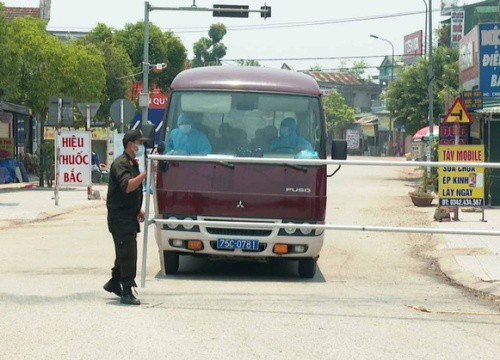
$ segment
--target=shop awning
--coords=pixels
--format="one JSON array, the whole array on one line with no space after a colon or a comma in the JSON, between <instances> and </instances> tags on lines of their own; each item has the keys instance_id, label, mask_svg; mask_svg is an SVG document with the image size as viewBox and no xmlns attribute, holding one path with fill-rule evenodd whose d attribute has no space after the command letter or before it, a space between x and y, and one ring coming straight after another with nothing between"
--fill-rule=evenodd
<instances>
[{"instance_id":1,"label":"shop awning","mask_svg":"<svg viewBox=\"0 0 500 360\"><path fill-rule=\"evenodd\" d=\"M27 115L27 116L31 115L31 111L30 110L27 106L15 104L13 103L3 101L1 102L0 103L0 111L15 113L22 115Z\"/></svg>"}]
</instances>

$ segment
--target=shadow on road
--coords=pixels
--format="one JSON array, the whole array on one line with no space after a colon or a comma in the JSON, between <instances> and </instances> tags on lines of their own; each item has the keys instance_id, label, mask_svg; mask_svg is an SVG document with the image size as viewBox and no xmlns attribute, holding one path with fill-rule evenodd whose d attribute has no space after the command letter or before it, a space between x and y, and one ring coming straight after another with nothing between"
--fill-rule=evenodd
<instances>
[{"instance_id":1,"label":"shadow on road","mask_svg":"<svg viewBox=\"0 0 500 360\"><path fill-rule=\"evenodd\" d=\"M299 277L298 272L298 262L288 260L276 259L270 262L233 261L219 260L210 260L206 258L202 258L190 256L181 256L179 271L176 275L165 276L160 270L155 277L159 279L180 280L217 281L235 281L278 282L312 282L317 283L326 281L319 267L317 268L316 275L311 279L304 279Z\"/></svg>"}]
</instances>

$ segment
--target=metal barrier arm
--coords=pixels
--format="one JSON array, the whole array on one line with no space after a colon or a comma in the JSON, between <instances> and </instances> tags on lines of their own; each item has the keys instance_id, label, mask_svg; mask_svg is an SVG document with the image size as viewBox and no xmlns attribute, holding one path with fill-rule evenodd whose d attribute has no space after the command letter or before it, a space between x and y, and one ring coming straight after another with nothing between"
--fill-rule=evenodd
<instances>
[{"instance_id":1,"label":"metal barrier arm","mask_svg":"<svg viewBox=\"0 0 500 360\"><path fill-rule=\"evenodd\" d=\"M303 159L281 158L265 158L243 157L213 156L199 156L177 155L159 155L155 154L148 157L155 160L187 162L216 162L235 163L258 164L288 164L316 166L327 165L343 165L366 166L399 166L416 167L420 166L425 167L472 167L500 169L500 163L486 162L435 162L413 161L377 161L355 160L340 160L318 159Z\"/></svg>"},{"instance_id":2,"label":"metal barrier arm","mask_svg":"<svg viewBox=\"0 0 500 360\"><path fill-rule=\"evenodd\" d=\"M151 167L152 161L151 157L147 157L147 170L146 168L147 174L146 189L145 212L144 222L143 237L143 246L141 278L141 288L145 287L146 264L147 252L147 247L148 233L149 225L157 219L153 219L150 223L149 218L150 197L151 187Z\"/></svg>"},{"instance_id":3,"label":"metal barrier arm","mask_svg":"<svg viewBox=\"0 0 500 360\"><path fill-rule=\"evenodd\" d=\"M500 236L500 231L492 230L462 230L412 227L367 226L361 225L342 225L316 224L276 223L254 222L237 222L215 221L189 220L159 219L153 219L152 221L158 224L196 225L226 228L259 228L266 229L287 228L302 229L325 230L350 231L390 232L401 233L415 233L438 234L471 235Z\"/></svg>"}]
</instances>

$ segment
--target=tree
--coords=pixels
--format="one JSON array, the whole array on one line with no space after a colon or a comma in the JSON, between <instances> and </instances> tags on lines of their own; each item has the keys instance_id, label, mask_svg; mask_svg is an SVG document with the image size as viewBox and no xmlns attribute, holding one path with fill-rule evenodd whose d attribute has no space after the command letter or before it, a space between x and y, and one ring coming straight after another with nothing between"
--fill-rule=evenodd
<instances>
[{"instance_id":1,"label":"tree","mask_svg":"<svg viewBox=\"0 0 500 360\"><path fill-rule=\"evenodd\" d=\"M256 60L249 60L239 59L241 60L236 60L236 63L240 66L246 66L259 67L262 65Z\"/></svg>"},{"instance_id":2,"label":"tree","mask_svg":"<svg viewBox=\"0 0 500 360\"><path fill-rule=\"evenodd\" d=\"M369 65L367 62L362 59L358 61L353 61L351 66L349 66L349 63L345 61L341 61L340 66L340 71L349 73L356 77L356 79L360 80L364 78L364 76L366 69Z\"/></svg>"},{"instance_id":3,"label":"tree","mask_svg":"<svg viewBox=\"0 0 500 360\"><path fill-rule=\"evenodd\" d=\"M12 100L19 96L19 74L18 70L20 65L21 58L18 48L9 35L8 37L8 24L1 12L3 7L3 3L0 3L0 80L0 100Z\"/></svg>"},{"instance_id":4,"label":"tree","mask_svg":"<svg viewBox=\"0 0 500 360\"><path fill-rule=\"evenodd\" d=\"M322 71L322 66L320 64L316 64L312 66L310 66L309 71Z\"/></svg>"},{"instance_id":5,"label":"tree","mask_svg":"<svg viewBox=\"0 0 500 360\"><path fill-rule=\"evenodd\" d=\"M323 100L323 104L327 125L327 130L334 132L335 135L339 137L341 136L341 132L351 123L355 120L355 113L354 109L349 106L345 104L345 100L341 94L338 91L334 90L325 96Z\"/></svg>"},{"instance_id":6,"label":"tree","mask_svg":"<svg viewBox=\"0 0 500 360\"><path fill-rule=\"evenodd\" d=\"M200 38L193 46L194 59L191 62L191 67L213 66L220 65L220 59L226 56L227 48L224 44L220 42L227 32L225 25L221 23L211 24L208 34L210 38L204 37Z\"/></svg>"},{"instance_id":7,"label":"tree","mask_svg":"<svg viewBox=\"0 0 500 360\"><path fill-rule=\"evenodd\" d=\"M389 84L388 91L385 96L387 100L387 106L391 113L393 119L405 125L406 131L411 134L417 131L422 127L428 125L428 61L420 58L418 62L407 68L399 77ZM435 125L439 111L445 112L444 105L444 93L446 88L452 93L458 93L458 50L440 46L434 50L434 93L438 95L434 97L435 120L434 121Z\"/></svg>"},{"instance_id":8,"label":"tree","mask_svg":"<svg viewBox=\"0 0 500 360\"><path fill-rule=\"evenodd\" d=\"M156 84L162 91L167 92L174 77L185 68L185 63L187 56L187 52L180 39L171 32L163 33L160 28L150 23L149 30L149 64L167 63L167 70L157 74L153 73L150 74L151 84ZM136 73L141 72L144 54L143 44L144 40L144 22L138 22L134 24L126 24L124 30L116 31L115 35L117 43L121 45L127 52L131 60Z\"/></svg>"},{"instance_id":9,"label":"tree","mask_svg":"<svg viewBox=\"0 0 500 360\"><path fill-rule=\"evenodd\" d=\"M105 121L109 121L109 109L111 105L115 100L127 97L133 81L133 69L132 62L127 52L116 40L113 33L113 29L103 24L98 24L94 29L90 31L88 35L77 42L80 44L91 44L97 47L104 58L104 67L106 74L106 85L102 102L96 117Z\"/></svg>"}]
</instances>

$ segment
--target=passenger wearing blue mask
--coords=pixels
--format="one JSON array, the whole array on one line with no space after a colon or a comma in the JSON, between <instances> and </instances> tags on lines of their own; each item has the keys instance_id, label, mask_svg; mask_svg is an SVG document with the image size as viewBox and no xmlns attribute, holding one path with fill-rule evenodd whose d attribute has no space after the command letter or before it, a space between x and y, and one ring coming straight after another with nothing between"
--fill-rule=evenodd
<instances>
[{"instance_id":1,"label":"passenger wearing blue mask","mask_svg":"<svg viewBox=\"0 0 500 360\"><path fill-rule=\"evenodd\" d=\"M311 144L305 139L297 135L297 124L295 119L288 117L281 122L279 136L275 139L272 142L269 149L272 151L290 153L296 153L305 150L313 151Z\"/></svg>"},{"instance_id":2,"label":"passenger wearing blue mask","mask_svg":"<svg viewBox=\"0 0 500 360\"><path fill-rule=\"evenodd\" d=\"M205 155L211 153L212 149L211 145L206 135L200 131L194 126L192 118L188 115L183 113L177 119L178 128L172 130L166 142L166 147L167 153L194 155Z\"/></svg>"}]
</instances>

